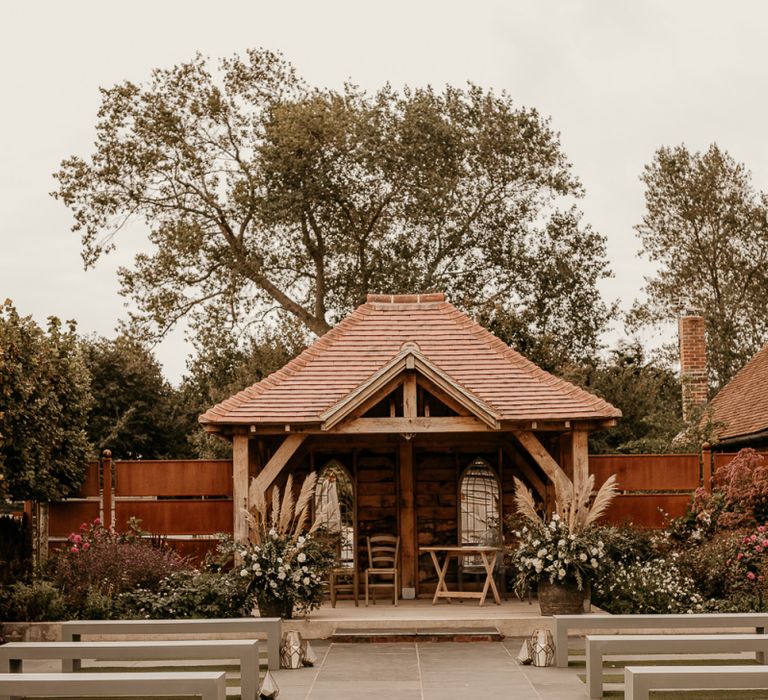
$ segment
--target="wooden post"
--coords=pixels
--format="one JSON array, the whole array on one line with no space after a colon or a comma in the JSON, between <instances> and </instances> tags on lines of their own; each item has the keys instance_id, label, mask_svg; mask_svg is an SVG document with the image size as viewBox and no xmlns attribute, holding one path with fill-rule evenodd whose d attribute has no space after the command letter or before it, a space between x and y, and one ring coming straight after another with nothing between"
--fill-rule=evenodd
<instances>
[{"instance_id":1,"label":"wooden post","mask_svg":"<svg viewBox=\"0 0 768 700\"><path fill-rule=\"evenodd\" d=\"M417 408L418 404L417 395L417 386L416 377L413 372L409 372L406 376L403 386L403 416L407 418L413 418L417 417Z\"/></svg>"},{"instance_id":2,"label":"wooden post","mask_svg":"<svg viewBox=\"0 0 768 700\"><path fill-rule=\"evenodd\" d=\"M416 523L414 501L413 445L410 439L401 439L399 446L399 496L401 555L401 586L403 599L413 599L416 595Z\"/></svg>"},{"instance_id":3,"label":"wooden post","mask_svg":"<svg viewBox=\"0 0 768 700\"><path fill-rule=\"evenodd\" d=\"M712 493L713 463L713 455L710 443L708 442L704 442L701 451L701 465L702 477L701 481L703 487L708 493Z\"/></svg>"},{"instance_id":4,"label":"wooden post","mask_svg":"<svg viewBox=\"0 0 768 700\"><path fill-rule=\"evenodd\" d=\"M233 434L233 538L236 543L243 543L248 541L248 525L243 510L248 508L249 470L249 436L245 434Z\"/></svg>"},{"instance_id":5,"label":"wooden post","mask_svg":"<svg viewBox=\"0 0 768 700\"><path fill-rule=\"evenodd\" d=\"M589 474L588 431L584 430L573 430L571 442L571 459L573 471L572 480L576 483L585 483Z\"/></svg>"},{"instance_id":6,"label":"wooden post","mask_svg":"<svg viewBox=\"0 0 768 700\"><path fill-rule=\"evenodd\" d=\"M101 503L101 517L104 527L110 528L115 526L115 522L113 504L113 493L112 484L113 480L112 463L112 454L110 450L106 449L102 453L102 480Z\"/></svg>"}]
</instances>

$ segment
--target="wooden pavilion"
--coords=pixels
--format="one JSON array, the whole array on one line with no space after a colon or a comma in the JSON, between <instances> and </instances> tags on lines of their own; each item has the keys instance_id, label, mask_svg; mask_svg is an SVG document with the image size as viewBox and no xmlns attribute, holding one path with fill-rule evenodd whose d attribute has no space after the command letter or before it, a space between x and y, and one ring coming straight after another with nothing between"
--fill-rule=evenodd
<instances>
[{"instance_id":1,"label":"wooden pavilion","mask_svg":"<svg viewBox=\"0 0 768 700\"><path fill-rule=\"evenodd\" d=\"M234 537L240 541L248 535L241 508L248 506L249 487L266 490L292 473L298 478L312 470L347 473L351 489L340 497L347 512L355 566L365 567L365 536L390 533L401 537L400 567L403 598L429 593L433 571L428 557L418 555L419 546L485 541L490 531L501 532L501 519L513 509L513 476L522 479L544 503L551 501L553 479L588 471L588 431L613 426L622 413L603 400L540 369L446 301L443 294L416 295L369 295L366 302L281 370L210 409L199 418L205 429L233 441L234 501Z\"/></svg>"}]
</instances>

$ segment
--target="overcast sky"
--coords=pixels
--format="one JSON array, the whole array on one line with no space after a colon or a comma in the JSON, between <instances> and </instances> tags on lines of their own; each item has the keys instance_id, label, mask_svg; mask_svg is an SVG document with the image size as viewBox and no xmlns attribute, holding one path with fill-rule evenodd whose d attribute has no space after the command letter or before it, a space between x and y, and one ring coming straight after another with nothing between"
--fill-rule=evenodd
<instances>
[{"instance_id":1,"label":"overcast sky","mask_svg":"<svg viewBox=\"0 0 768 700\"><path fill-rule=\"evenodd\" d=\"M152 69L188 60L196 51L215 58L259 46L283 52L310 84L337 88L348 78L373 91L389 80L394 86L473 82L509 92L518 104L538 108L561 134L563 149L587 190L582 205L586 220L608 237L608 254L615 278L602 285L606 299L620 299L624 309L637 297L651 266L636 257L638 245L633 228L643 214L643 190L637 176L659 146L683 143L699 151L715 140L752 170L756 187L768 190L768 2L646 1L592 0L474 2L333 2L325 0L283 2L231 1L33 2L4 3L0 15L0 298L11 297L20 312L43 322L48 315L77 319L81 332L111 336L126 307L117 293L116 267L129 262L142 240L118 239L118 251L87 272L83 270L78 236L70 232L71 214L47 194L56 187L51 175L65 156L90 154L100 88L126 79L144 81ZM178 332L156 349L168 377L176 383L184 371L188 348Z\"/></svg>"}]
</instances>

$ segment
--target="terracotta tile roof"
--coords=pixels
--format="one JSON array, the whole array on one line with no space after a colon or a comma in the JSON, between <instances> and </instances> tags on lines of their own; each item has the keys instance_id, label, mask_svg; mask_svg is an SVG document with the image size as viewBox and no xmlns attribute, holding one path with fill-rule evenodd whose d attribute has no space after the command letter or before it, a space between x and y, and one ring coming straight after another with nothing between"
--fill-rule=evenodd
<instances>
[{"instance_id":1,"label":"terracotta tile roof","mask_svg":"<svg viewBox=\"0 0 768 700\"><path fill-rule=\"evenodd\" d=\"M415 342L425 357L452 380L490 407L501 421L595 419L619 417L621 412L603 400L537 367L445 300L444 294L419 295L369 295L367 301L279 371L210 409L199 418L202 423L228 424L279 423L319 423L321 415L392 360L406 342Z\"/></svg>"},{"instance_id":2,"label":"terracotta tile roof","mask_svg":"<svg viewBox=\"0 0 768 700\"><path fill-rule=\"evenodd\" d=\"M768 430L768 344L753 357L715 397L710 403L712 420L716 423L722 423L723 427L715 429L717 438L721 440L753 434Z\"/></svg>"}]
</instances>

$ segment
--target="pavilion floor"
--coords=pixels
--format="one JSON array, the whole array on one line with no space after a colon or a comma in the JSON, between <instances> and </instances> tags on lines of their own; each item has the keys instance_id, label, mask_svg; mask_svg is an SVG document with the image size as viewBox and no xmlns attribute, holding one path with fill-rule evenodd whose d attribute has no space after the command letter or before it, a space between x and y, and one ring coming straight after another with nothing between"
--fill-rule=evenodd
<instances>
[{"instance_id":1,"label":"pavilion floor","mask_svg":"<svg viewBox=\"0 0 768 700\"><path fill-rule=\"evenodd\" d=\"M335 609L328 602L304 618L284 621L283 630L296 629L306 638L315 639L330 638L336 630L407 631L436 629L443 630L486 630L494 627L505 636L526 637L535 629L550 627L551 618L541 616L538 604L515 599L504 601L499 605L487 601L482 607L472 600L447 602L442 600L433 606L431 599L422 598L414 600L400 600L396 607L389 601L379 599L377 603L366 606L362 600L357 608L351 600L338 600Z\"/></svg>"}]
</instances>

